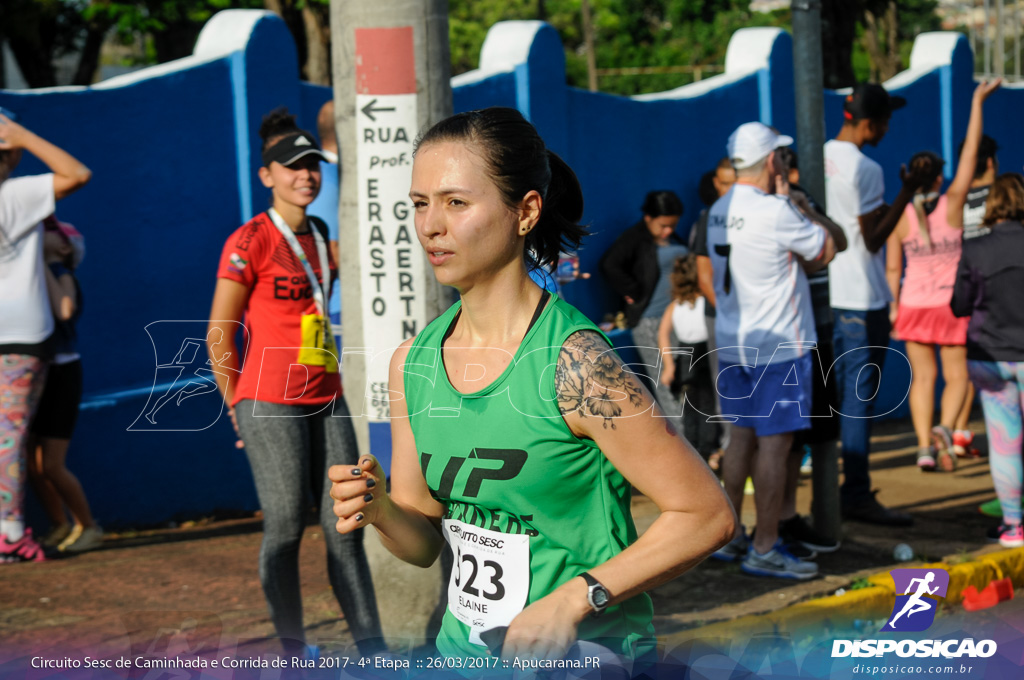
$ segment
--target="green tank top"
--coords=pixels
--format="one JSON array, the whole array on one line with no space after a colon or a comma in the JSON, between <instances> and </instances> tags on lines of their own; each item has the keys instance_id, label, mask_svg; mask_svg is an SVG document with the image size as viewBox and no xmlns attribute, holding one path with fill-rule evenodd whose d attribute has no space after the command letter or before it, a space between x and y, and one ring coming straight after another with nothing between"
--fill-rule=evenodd
<instances>
[{"instance_id":1,"label":"green tank top","mask_svg":"<svg viewBox=\"0 0 1024 680\"><path fill-rule=\"evenodd\" d=\"M576 331L598 329L572 306L555 297L545 306L502 375L477 393L460 393L450 384L441 359L442 342L462 306L458 302L416 336L403 368L408 411L423 474L432 495L445 506L445 534L456 561L448 587L449 603L436 646L447 656L485 656L488 652L478 633L499 625L507 625L515 614L574 577L610 559L637 539L630 511L631 487L592 441L574 437L561 416L555 396L555 370L562 343ZM654 650L651 599L645 593L607 609L601 617L587 617L579 627L579 639L593 641L631 658Z\"/></svg>"}]
</instances>

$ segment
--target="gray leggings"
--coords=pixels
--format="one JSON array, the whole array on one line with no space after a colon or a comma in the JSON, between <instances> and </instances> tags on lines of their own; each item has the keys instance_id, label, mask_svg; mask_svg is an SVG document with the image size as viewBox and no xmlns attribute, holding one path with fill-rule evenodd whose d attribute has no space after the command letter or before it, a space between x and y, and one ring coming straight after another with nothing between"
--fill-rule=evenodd
<instances>
[{"instance_id":1,"label":"gray leggings","mask_svg":"<svg viewBox=\"0 0 1024 680\"><path fill-rule=\"evenodd\" d=\"M660 382L660 373L662 360L658 343L658 333L661 317L642 317L637 326L632 329L631 333L637 353L644 364L643 369L651 380L654 387L652 391L658 404L678 433L682 436L684 432L683 411L683 405L672 393L670 389ZM670 338L671 344L675 345L675 337L673 332Z\"/></svg>"},{"instance_id":2,"label":"gray leggings","mask_svg":"<svg viewBox=\"0 0 1024 680\"><path fill-rule=\"evenodd\" d=\"M359 454L347 406L340 397L334 408L340 417L331 417L331 407L286 405L242 399L235 408L239 429L251 467L263 516L263 537L259 561L260 579L277 635L286 641L305 642L298 563L299 546L309 508L316 504L327 548L328 574L332 588L360 651L365 654L379 651L383 642L372 579L364 549L362 529L347 535L338 534L325 471L332 465L355 465Z\"/></svg>"}]
</instances>

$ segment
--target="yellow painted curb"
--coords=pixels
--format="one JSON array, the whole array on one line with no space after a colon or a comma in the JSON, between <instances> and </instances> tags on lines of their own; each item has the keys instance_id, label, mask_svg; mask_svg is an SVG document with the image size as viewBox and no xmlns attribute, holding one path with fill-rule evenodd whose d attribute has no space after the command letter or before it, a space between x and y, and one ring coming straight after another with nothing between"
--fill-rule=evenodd
<instances>
[{"instance_id":1,"label":"yellow painted curb","mask_svg":"<svg viewBox=\"0 0 1024 680\"><path fill-rule=\"evenodd\" d=\"M806 633L810 627L825 630L836 625L847 625L855 620L882 619L891 612L895 601L895 585L888 570L867 577L869 586L792 605L775 611L741 617L675 633L663 637L664 642L671 644L699 637L733 637L737 635L749 636L768 633ZM964 589L971 584L980 591L993 580L1010 577L1015 587L1024 586L1024 547L977 556L973 561L952 565L943 562L939 563L897 565L892 568L942 568L948 572L950 579L945 601L958 604L962 601Z\"/></svg>"}]
</instances>

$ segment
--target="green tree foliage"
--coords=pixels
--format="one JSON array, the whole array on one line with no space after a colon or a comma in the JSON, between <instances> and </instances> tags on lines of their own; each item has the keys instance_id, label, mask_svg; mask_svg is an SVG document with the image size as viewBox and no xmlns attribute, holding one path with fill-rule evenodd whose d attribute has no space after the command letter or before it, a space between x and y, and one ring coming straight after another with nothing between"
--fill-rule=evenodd
<instances>
[{"instance_id":1,"label":"green tree foliage","mask_svg":"<svg viewBox=\"0 0 1024 680\"><path fill-rule=\"evenodd\" d=\"M749 2L742 0L591 0L595 35L597 68L719 65L723 63L729 38L734 31L747 26L786 25L789 12L766 14L748 11ZM559 30L566 52L568 82L573 86L587 87L586 59L579 0L449 0L449 18L453 72L457 74L477 67L481 48L487 29L497 21L542 18ZM604 76L599 81L600 90L625 95L669 89L692 81L690 74L657 74L634 76Z\"/></svg>"},{"instance_id":2,"label":"green tree foliage","mask_svg":"<svg viewBox=\"0 0 1024 680\"><path fill-rule=\"evenodd\" d=\"M53 60L73 53L79 58L72 84L87 85L92 83L99 63L100 49L109 32L113 30L124 42L133 42L140 36L148 36L152 62L164 62L191 54L196 39L202 27L213 14L223 9L263 7L263 0L138 0L131 2L108 0L0 0L0 37L8 41L19 67L31 88L57 85Z\"/></svg>"},{"instance_id":3,"label":"green tree foliage","mask_svg":"<svg viewBox=\"0 0 1024 680\"><path fill-rule=\"evenodd\" d=\"M597 68L723 65L729 40L737 29L754 26L777 26L790 30L790 10L765 13L749 11L750 0L590 0L594 22ZM453 74L477 68L480 50L488 28L499 20L544 19L559 30L566 51L567 79L572 86L586 87L587 77L580 0L448 0ZM891 0L823 0L823 57L828 87L842 87L868 78L877 68L867 49L864 29L866 12L883 17ZM897 59L905 63L913 38L922 31L937 29L936 0L901 0L897 1ZM628 76L602 76L598 88L606 92L627 95L671 89L692 81L690 74L659 74ZM889 45L883 34L882 47ZM885 20L881 31L889 31Z\"/></svg>"},{"instance_id":4,"label":"green tree foliage","mask_svg":"<svg viewBox=\"0 0 1024 680\"><path fill-rule=\"evenodd\" d=\"M55 86L54 59L72 53L79 58L74 84L91 84L98 65L101 45L112 30L126 42L135 42L143 35L149 62L163 62L190 54L202 25L216 12L228 8L268 8L283 16L296 41L305 77L314 82L329 83L329 0L0 0L0 38L6 38L31 87ZM595 34L596 68L722 66L731 35L740 28L754 26L790 27L790 10L767 13L749 11L749 0L590 0ZM882 77L905 66L910 44L919 32L937 29L936 0L823 0L823 55L827 87L841 87L874 74ZM580 0L449 0L449 26L453 74L476 68L487 31L497 21L523 19L548 21L559 31L565 50L569 84L586 88L587 69ZM693 81L689 73L601 76L598 85L602 91L626 95L667 90ZM875 31L866 31L868 15L873 17Z\"/></svg>"}]
</instances>

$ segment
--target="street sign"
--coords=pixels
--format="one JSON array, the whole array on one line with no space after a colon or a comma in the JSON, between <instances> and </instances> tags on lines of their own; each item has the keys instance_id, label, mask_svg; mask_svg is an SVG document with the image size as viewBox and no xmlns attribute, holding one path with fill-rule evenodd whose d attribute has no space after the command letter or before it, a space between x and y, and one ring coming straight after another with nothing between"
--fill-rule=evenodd
<instances>
[{"instance_id":1,"label":"street sign","mask_svg":"<svg viewBox=\"0 0 1024 680\"><path fill-rule=\"evenodd\" d=\"M367 366L368 415L371 424L383 422L388 418L387 388L390 357L397 345L421 331L426 322L425 294L416 283L426 280L425 261L415 233L413 210L408 196L411 180L413 145L418 129L413 27L355 29L358 217L364 341L373 354Z\"/></svg>"}]
</instances>

